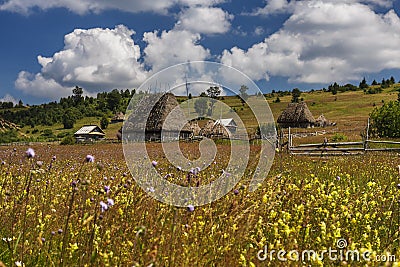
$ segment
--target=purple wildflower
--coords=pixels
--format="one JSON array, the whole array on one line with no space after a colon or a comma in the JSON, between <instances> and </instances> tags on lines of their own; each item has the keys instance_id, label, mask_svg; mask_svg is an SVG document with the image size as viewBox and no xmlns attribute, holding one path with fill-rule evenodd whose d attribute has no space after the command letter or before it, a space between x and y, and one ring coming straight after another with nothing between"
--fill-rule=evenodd
<instances>
[{"instance_id":1,"label":"purple wildflower","mask_svg":"<svg viewBox=\"0 0 400 267\"><path fill-rule=\"evenodd\" d=\"M109 198L108 200L107 198L107 202L109 206L113 206L114 204L114 200Z\"/></svg>"},{"instance_id":2,"label":"purple wildflower","mask_svg":"<svg viewBox=\"0 0 400 267\"><path fill-rule=\"evenodd\" d=\"M42 237L41 240L43 242L45 242L46 241L44 237Z\"/></svg>"},{"instance_id":3,"label":"purple wildflower","mask_svg":"<svg viewBox=\"0 0 400 267\"><path fill-rule=\"evenodd\" d=\"M55 161L57 157L55 155L52 157L52 161Z\"/></svg>"},{"instance_id":4,"label":"purple wildflower","mask_svg":"<svg viewBox=\"0 0 400 267\"><path fill-rule=\"evenodd\" d=\"M100 201L100 204L101 212L104 212L108 209L108 205L102 201Z\"/></svg>"},{"instance_id":5,"label":"purple wildflower","mask_svg":"<svg viewBox=\"0 0 400 267\"><path fill-rule=\"evenodd\" d=\"M51 231L51 235L55 235L55 232L53 231Z\"/></svg>"},{"instance_id":6,"label":"purple wildflower","mask_svg":"<svg viewBox=\"0 0 400 267\"><path fill-rule=\"evenodd\" d=\"M156 162L158 161L152 161L153 168L154 167L156 167L158 163Z\"/></svg>"},{"instance_id":7,"label":"purple wildflower","mask_svg":"<svg viewBox=\"0 0 400 267\"><path fill-rule=\"evenodd\" d=\"M87 155L85 160L87 160L85 161L91 163L94 162L94 156L90 155Z\"/></svg>"},{"instance_id":8,"label":"purple wildflower","mask_svg":"<svg viewBox=\"0 0 400 267\"><path fill-rule=\"evenodd\" d=\"M400 189L400 184L397 184L397 188Z\"/></svg>"},{"instance_id":9,"label":"purple wildflower","mask_svg":"<svg viewBox=\"0 0 400 267\"><path fill-rule=\"evenodd\" d=\"M110 190L110 186L104 186L104 190L107 195Z\"/></svg>"},{"instance_id":10,"label":"purple wildflower","mask_svg":"<svg viewBox=\"0 0 400 267\"><path fill-rule=\"evenodd\" d=\"M235 189L233 193L236 195L240 194L239 193L239 190Z\"/></svg>"},{"instance_id":11,"label":"purple wildflower","mask_svg":"<svg viewBox=\"0 0 400 267\"><path fill-rule=\"evenodd\" d=\"M193 205L189 205L188 204L187 209L189 212L193 212L195 208L194 207Z\"/></svg>"},{"instance_id":12,"label":"purple wildflower","mask_svg":"<svg viewBox=\"0 0 400 267\"><path fill-rule=\"evenodd\" d=\"M58 229L58 233L61 234L63 233L63 230L62 229Z\"/></svg>"},{"instance_id":13,"label":"purple wildflower","mask_svg":"<svg viewBox=\"0 0 400 267\"><path fill-rule=\"evenodd\" d=\"M26 156L29 158L31 158L35 157L35 152L32 148L28 148L26 152Z\"/></svg>"}]
</instances>

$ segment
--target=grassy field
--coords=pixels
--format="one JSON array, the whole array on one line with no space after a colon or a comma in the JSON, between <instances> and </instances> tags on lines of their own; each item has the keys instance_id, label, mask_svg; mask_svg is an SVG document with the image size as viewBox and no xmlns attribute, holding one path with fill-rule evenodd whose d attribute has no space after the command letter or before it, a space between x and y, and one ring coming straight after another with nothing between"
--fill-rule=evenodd
<instances>
[{"instance_id":1,"label":"grassy field","mask_svg":"<svg viewBox=\"0 0 400 267\"><path fill-rule=\"evenodd\" d=\"M396 154L369 154L357 157L311 158L277 154L271 170L256 192L249 192L247 188L254 166L250 164L245 175L232 192L211 204L191 209L168 206L153 199L138 187L126 166L120 144L98 144L69 146L47 145L34 146L35 157L28 158L25 153L28 147L0 147L0 244L0 266L14 266L18 264L29 266L337 266L396 266L395 259L400 260L399 243L399 202L400 198L398 165L400 157ZM160 144L149 144L150 157L148 164L153 160L158 162L156 169L159 173L170 172L173 182L184 184L189 174L170 167L163 155ZM203 170L196 177L202 184L226 166L230 151L227 146L219 145L213 171ZM196 158L197 143L183 143L180 149ZM360 253L369 252L369 261L345 256L356 251ZM304 250L315 250L320 258L300 258ZM338 251L335 259L330 259L321 252L330 248ZM282 256L289 261L280 261L277 256L278 249L293 252ZM251 160L257 161L258 146L252 146ZM88 162L86 155L94 155L94 162ZM348 244L338 248L338 239ZM270 257L272 249L277 251Z\"/></svg>"}]
</instances>

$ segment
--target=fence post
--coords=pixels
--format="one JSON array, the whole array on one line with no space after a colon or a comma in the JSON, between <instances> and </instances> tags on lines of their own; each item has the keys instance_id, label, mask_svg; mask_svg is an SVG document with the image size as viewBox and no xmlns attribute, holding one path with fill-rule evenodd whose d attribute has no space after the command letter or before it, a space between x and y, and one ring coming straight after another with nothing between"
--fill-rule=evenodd
<instances>
[{"instance_id":1,"label":"fence post","mask_svg":"<svg viewBox=\"0 0 400 267\"><path fill-rule=\"evenodd\" d=\"M370 118L368 118L368 120L366 132L366 137L365 144L364 146L366 152L368 148L369 134L370 122Z\"/></svg>"}]
</instances>

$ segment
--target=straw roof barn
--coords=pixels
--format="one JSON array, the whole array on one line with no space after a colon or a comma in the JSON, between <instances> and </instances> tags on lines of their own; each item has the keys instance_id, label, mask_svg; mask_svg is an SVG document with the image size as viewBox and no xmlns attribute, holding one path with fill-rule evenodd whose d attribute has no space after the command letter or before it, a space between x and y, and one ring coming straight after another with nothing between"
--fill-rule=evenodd
<instances>
[{"instance_id":1,"label":"straw roof barn","mask_svg":"<svg viewBox=\"0 0 400 267\"><path fill-rule=\"evenodd\" d=\"M199 136L200 134L201 129L197 122L196 121L193 121L189 122L188 126L193 134L195 136Z\"/></svg>"},{"instance_id":2,"label":"straw roof barn","mask_svg":"<svg viewBox=\"0 0 400 267\"><path fill-rule=\"evenodd\" d=\"M314 126L315 120L311 112L308 108L307 104L304 102L299 103L289 103L286 109L279 116L277 121L279 125L283 128L293 127L294 128L309 128Z\"/></svg>"},{"instance_id":3,"label":"straw roof barn","mask_svg":"<svg viewBox=\"0 0 400 267\"><path fill-rule=\"evenodd\" d=\"M229 137L231 133L229 131L225 126L220 123L216 123L215 121L211 120L209 120L200 131L200 135L203 136L210 138L227 138Z\"/></svg>"},{"instance_id":4,"label":"straw roof barn","mask_svg":"<svg viewBox=\"0 0 400 267\"><path fill-rule=\"evenodd\" d=\"M188 124L186 124L187 120L176 99L172 93L166 93L162 95L157 94L147 95L143 97L127 120L124 125L124 131L138 136L135 137L129 136L128 139L152 141L153 140L159 140L164 139L161 141L174 140L191 137L192 131ZM144 130L146 136L141 136Z\"/></svg>"}]
</instances>

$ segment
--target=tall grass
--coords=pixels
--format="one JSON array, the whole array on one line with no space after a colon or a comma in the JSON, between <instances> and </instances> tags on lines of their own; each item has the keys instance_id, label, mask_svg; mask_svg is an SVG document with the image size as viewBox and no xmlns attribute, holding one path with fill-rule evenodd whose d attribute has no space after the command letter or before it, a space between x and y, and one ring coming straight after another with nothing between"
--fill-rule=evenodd
<instances>
[{"instance_id":1,"label":"tall grass","mask_svg":"<svg viewBox=\"0 0 400 267\"><path fill-rule=\"evenodd\" d=\"M329 247L336 248L336 243L339 238L347 239L349 249L370 250L373 256L388 253L399 257L399 204L400 196L397 154L369 154L358 157L316 158L294 157L283 154L278 156L268 177L256 192L251 193L247 190L251 169L244 179L228 195L208 205L189 209L169 206L154 200L136 185L124 162L120 145L109 145L92 146L35 146L36 158L25 160L25 148L5 148L0 153L0 184L0 261L7 266L15 266L16 262L30 266L164 266L282 266L289 265L276 259L261 262L256 254L267 245L269 249L301 250L312 249L319 251ZM314 259L303 264L317 266L336 266L344 262ZM154 154L150 158L158 161L157 168L165 170L167 166L162 156ZM93 154L96 159L94 163L85 162L86 154ZM214 168L223 167L226 163L222 155ZM30 181L29 194L25 194L25 181ZM181 178L180 174L171 169L172 177ZM377 267L380 263L371 261L368 265ZM302 262L288 262L295 267ZM199 173L207 179L209 172ZM359 265L355 261L346 263L352 265ZM160 144L153 144L155 152ZM106 211L101 203L108 205ZM224 153L223 144L219 148Z\"/></svg>"}]
</instances>

